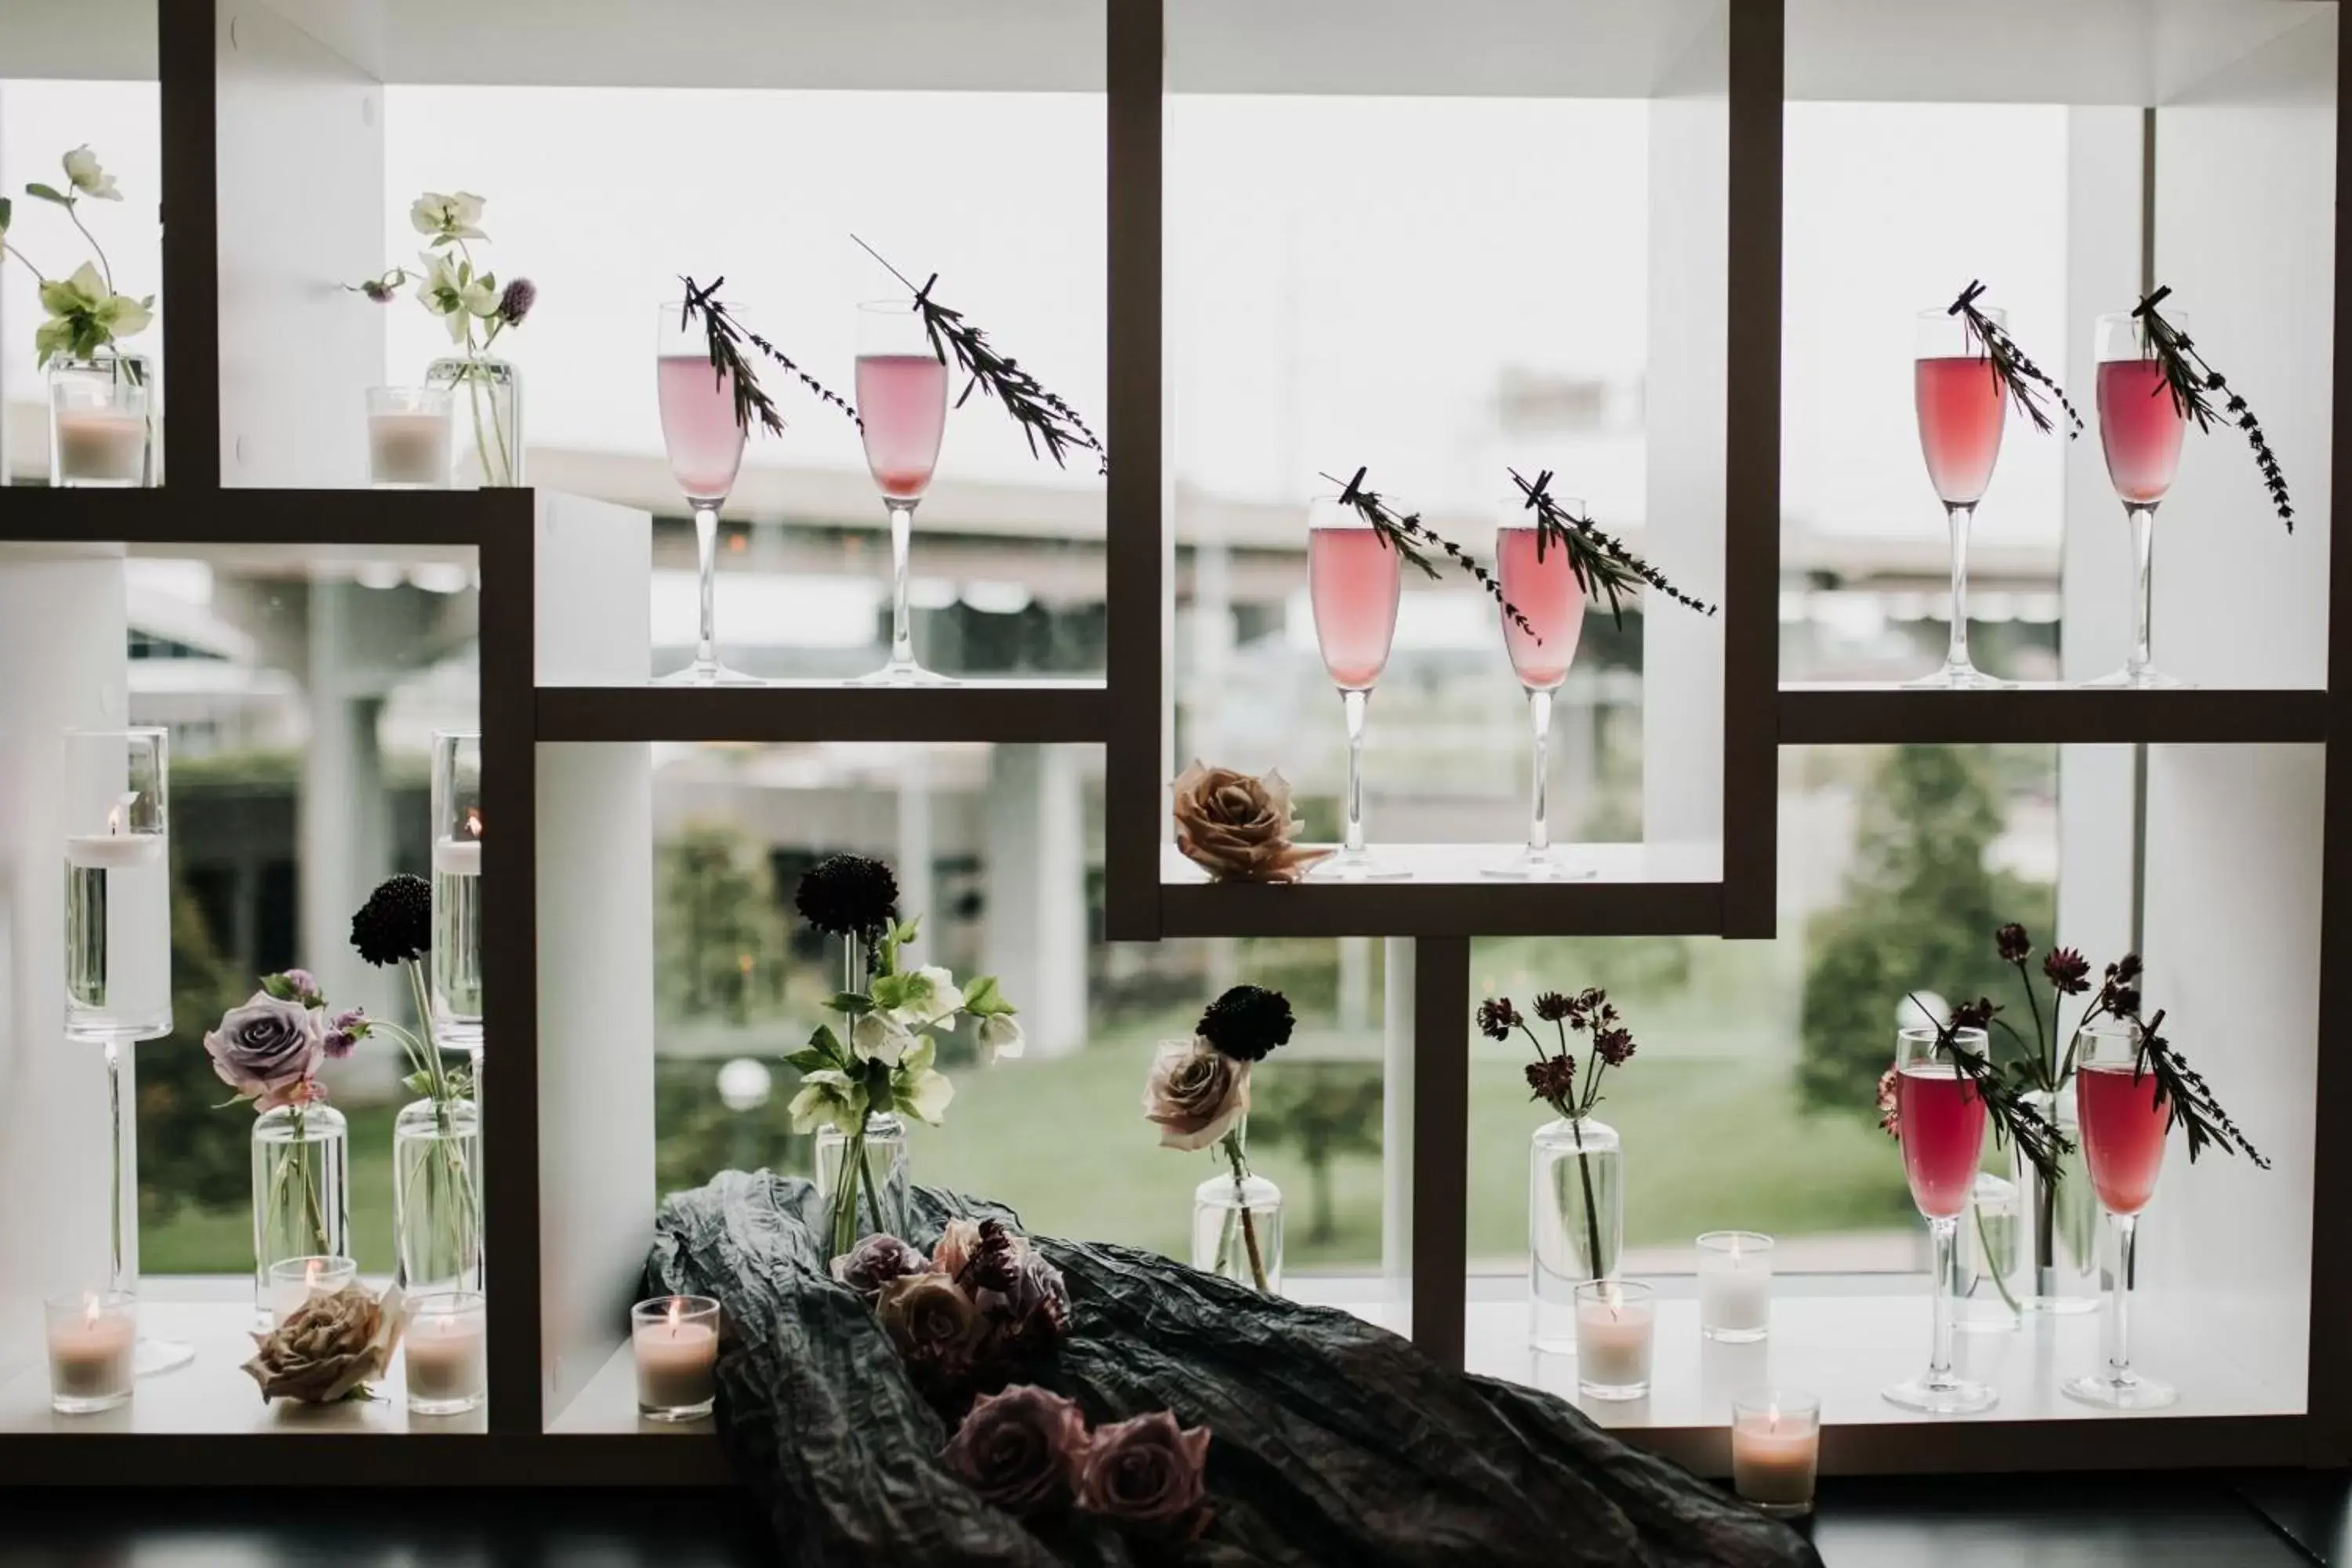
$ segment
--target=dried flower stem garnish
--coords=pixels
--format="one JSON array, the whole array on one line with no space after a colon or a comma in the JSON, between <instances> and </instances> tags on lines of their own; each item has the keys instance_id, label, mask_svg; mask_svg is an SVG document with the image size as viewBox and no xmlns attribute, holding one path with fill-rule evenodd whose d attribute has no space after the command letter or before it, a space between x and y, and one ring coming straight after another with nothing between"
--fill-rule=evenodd
<instances>
[{"instance_id":1,"label":"dried flower stem garnish","mask_svg":"<svg viewBox=\"0 0 2352 1568\"><path fill-rule=\"evenodd\" d=\"M2168 1127L2177 1125L2183 1130L2191 1163L2209 1146L2226 1153L2242 1152L2260 1169L2270 1170L2272 1162L2259 1152L2221 1106L2208 1084L2158 1032L2166 1014L2160 1008L2152 1019L2130 1018L2138 1034L2139 1052L2134 1078L2153 1074L2167 1110Z\"/></svg>"},{"instance_id":2,"label":"dried flower stem garnish","mask_svg":"<svg viewBox=\"0 0 2352 1568\"><path fill-rule=\"evenodd\" d=\"M2157 307L2172 290L2163 285L2141 300L2131 314L2141 321L2149 353L2157 360L2177 412L2185 419L2193 419L2201 432L2209 431L2216 419L2234 424L2245 433L2275 511L2291 533L2294 527L2294 510L2281 467L2256 417L2242 395L2230 389L2223 376L2210 364L2191 340L2163 317ZM2222 406L2217 409L2210 395L2220 391L2230 394Z\"/></svg>"},{"instance_id":3,"label":"dried flower stem garnish","mask_svg":"<svg viewBox=\"0 0 2352 1568\"><path fill-rule=\"evenodd\" d=\"M1958 1047L1958 1018L1937 1019L1915 993L1909 999L1937 1029L1937 1051L1969 1079L1985 1105L1998 1143L2012 1145L2046 1184L2053 1185L2062 1179L2061 1159L2074 1147L2058 1128L2024 1099L2031 1083L2015 1081L1993 1065L1989 1057L1967 1051Z\"/></svg>"},{"instance_id":4,"label":"dried flower stem garnish","mask_svg":"<svg viewBox=\"0 0 2352 1568\"><path fill-rule=\"evenodd\" d=\"M966 322L961 313L940 304L930 297L939 277L935 271L919 288L854 233L852 238L913 293L913 307L919 312L935 354L944 365L950 358L970 377L955 405L961 408L976 388L998 401L1021 428L1034 456L1042 448L1062 468L1070 449L1092 450L1098 458L1098 473L1107 473L1107 448L1075 409L1010 357L999 354L982 330Z\"/></svg>"},{"instance_id":5,"label":"dried flower stem garnish","mask_svg":"<svg viewBox=\"0 0 2352 1568\"><path fill-rule=\"evenodd\" d=\"M2055 399L2069 421L2068 439L2074 439L2084 428L2084 422L2060 385L2024 354L2013 338L1974 303L1985 290L1982 281L1972 280L1948 309L1948 314L1962 317L1968 334L1981 346L1997 377L2040 432L2049 433L2053 424L2042 405L2039 388L2044 389Z\"/></svg>"},{"instance_id":6,"label":"dried flower stem garnish","mask_svg":"<svg viewBox=\"0 0 2352 1568\"><path fill-rule=\"evenodd\" d=\"M1418 513L1401 513L1387 504L1379 493L1362 485L1368 468L1360 466L1344 484L1328 472L1319 477L1342 488L1339 502L1357 513L1372 528L1384 544L1397 552L1402 561L1433 580L1440 580L1442 574L1426 552L1433 547L1476 582L1495 599L1506 616L1529 636L1537 635L1523 613L1505 598L1498 580L1462 549L1424 523Z\"/></svg>"},{"instance_id":7,"label":"dried flower stem garnish","mask_svg":"<svg viewBox=\"0 0 2352 1568\"><path fill-rule=\"evenodd\" d=\"M706 324L710 364L730 379L738 426L748 433L754 418L772 435L782 435L785 426L771 397L760 384L755 370L741 350L745 342L793 375L818 399L841 410L863 429L862 422L851 403L826 388L775 346L738 321L718 297L723 276L705 287L682 275L685 294L679 326L699 317Z\"/></svg>"},{"instance_id":8,"label":"dried flower stem garnish","mask_svg":"<svg viewBox=\"0 0 2352 1568\"><path fill-rule=\"evenodd\" d=\"M1644 584L1678 603L1710 616L1717 609L1675 588L1658 570L1630 551L1622 542L1600 531L1588 517L1575 517L1548 492L1552 472L1543 469L1531 483L1513 468L1508 473L1524 498L1524 505L1537 514L1537 557L1539 562L1549 547L1565 549L1575 581L1590 598L1606 598L1613 621L1622 626L1622 598Z\"/></svg>"}]
</instances>

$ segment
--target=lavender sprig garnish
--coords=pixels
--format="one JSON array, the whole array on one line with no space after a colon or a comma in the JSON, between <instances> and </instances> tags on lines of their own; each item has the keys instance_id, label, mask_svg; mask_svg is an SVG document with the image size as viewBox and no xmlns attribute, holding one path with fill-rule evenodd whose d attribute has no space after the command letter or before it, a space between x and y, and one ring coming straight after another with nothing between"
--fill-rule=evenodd
<instances>
[{"instance_id":1,"label":"lavender sprig garnish","mask_svg":"<svg viewBox=\"0 0 2352 1568\"><path fill-rule=\"evenodd\" d=\"M2135 1081L2152 1074L2167 1111L2167 1125L2182 1128L2192 1164L2205 1149L2212 1146L2226 1154L2241 1151L2260 1169L2270 1170L2272 1162L2260 1153L2220 1105L2210 1086L2158 1032L2166 1014L2159 1009L2152 1019L2129 1018L2138 1035L2139 1049L2134 1074Z\"/></svg>"},{"instance_id":2,"label":"lavender sprig garnish","mask_svg":"<svg viewBox=\"0 0 2352 1568\"><path fill-rule=\"evenodd\" d=\"M1414 567L1429 579L1437 580L1443 574L1425 552L1433 547L1481 585L1496 602L1505 615L1526 634L1542 641L1522 612L1504 596L1499 581L1468 553L1423 521L1419 513L1401 513L1388 504L1379 493L1362 485L1368 468L1360 466L1344 484L1328 472L1320 477L1342 487L1339 501L1362 518L1387 547L1396 551L1403 563Z\"/></svg>"},{"instance_id":3,"label":"lavender sprig garnish","mask_svg":"<svg viewBox=\"0 0 2352 1568\"><path fill-rule=\"evenodd\" d=\"M772 435L782 435L785 426L771 397L760 384L755 370L741 350L745 342L790 373L820 400L838 408L863 430L862 420L850 402L830 391L772 344L736 319L717 296L725 280L722 276L703 287L689 277L680 276L686 295L681 308L680 329L698 316L706 324L710 364L730 380L737 425L748 434L754 418Z\"/></svg>"},{"instance_id":4,"label":"lavender sprig garnish","mask_svg":"<svg viewBox=\"0 0 2352 1568\"><path fill-rule=\"evenodd\" d=\"M1995 1066L1988 1057L1959 1048L1957 1033L1963 1026L1983 1027L1998 1009L1988 1001L1956 1008L1948 1019L1937 1020L1915 993L1910 1001L1937 1030L1937 1052L1969 1080L1986 1107L1997 1144L2007 1143L2050 1185L2062 1180L2061 1161L2074 1147L2055 1124L2026 1100L2032 1084L2023 1072L2013 1078Z\"/></svg>"},{"instance_id":5,"label":"lavender sprig garnish","mask_svg":"<svg viewBox=\"0 0 2352 1568\"><path fill-rule=\"evenodd\" d=\"M1982 348L1997 377L2040 432L2048 433L2053 426L2042 403L2037 386L2053 396L2071 424L2067 437L2074 440L2084 427L2083 420L2059 384L2025 355L2006 330L1990 320L1975 303L1986 288L1979 280L1972 280L1948 309L1948 314L1962 317L1967 332Z\"/></svg>"},{"instance_id":6,"label":"lavender sprig garnish","mask_svg":"<svg viewBox=\"0 0 2352 1568\"><path fill-rule=\"evenodd\" d=\"M2176 410L2183 419L2193 419L2201 432L2209 431L2217 419L2235 424L2246 436L2275 511L2290 533L2294 528L2294 512L2283 470L2256 417L2242 395L2230 389L2224 377L2210 364L2189 338L2161 315L2157 307L2172 290L2163 285L2142 300L2131 314L2142 323L2149 353L2158 362ZM2210 394L2226 392L2229 395L2221 408L2214 407Z\"/></svg>"},{"instance_id":7,"label":"lavender sprig garnish","mask_svg":"<svg viewBox=\"0 0 2352 1568\"><path fill-rule=\"evenodd\" d=\"M1717 609L1675 587L1658 570L1632 552L1619 540L1599 530L1589 517L1576 517L1548 492L1552 472L1542 469L1532 482L1510 468L1509 476L1523 496L1525 507L1537 514L1537 559L1540 561L1548 548L1563 548L1578 584L1590 598L1606 597L1613 622L1622 626L1622 598L1644 584L1678 603L1710 616Z\"/></svg>"},{"instance_id":8,"label":"lavender sprig garnish","mask_svg":"<svg viewBox=\"0 0 2352 1568\"><path fill-rule=\"evenodd\" d=\"M967 322L960 312L938 303L930 295L939 277L935 271L919 288L854 233L850 237L913 292L913 306L920 314L934 353L943 365L950 358L970 377L955 405L961 407L976 389L997 400L1021 428L1034 457L1042 449L1060 467L1066 467L1066 454L1073 448L1096 452L1100 474L1108 471L1107 448L1073 406L1046 388L1014 359L999 353L982 330Z\"/></svg>"}]
</instances>

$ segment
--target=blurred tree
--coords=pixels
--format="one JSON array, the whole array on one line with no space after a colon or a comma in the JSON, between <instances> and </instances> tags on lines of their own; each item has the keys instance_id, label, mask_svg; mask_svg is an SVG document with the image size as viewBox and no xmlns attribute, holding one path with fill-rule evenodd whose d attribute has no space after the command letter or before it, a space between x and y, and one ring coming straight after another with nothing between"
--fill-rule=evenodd
<instances>
[{"instance_id":1,"label":"blurred tree","mask_svg":"<svg viewBox=\"0 0 2352 1568\"><path fill-rule=\"evenodd\" d=\"M2003 921L2021 921L2045 942L2054 919L2054 888L1988 867L1986 855L2006 822L1989 751L1980 747L1899 746L1881 758L1861 796L1854 865L1847 879L1845 903L1815 917L1807 930L1808 967L1802 995L1800 1092L1806 1106L1872 1114L1874 1084L1893 1059L1893 1032L1907 994L1934 992L1950 1003L1987 995L2006 1005L2014 1000L2014 976L1996 959L1991 934Z\"/></svg>"},{"instance_id":2,"label":"blurred tree","mask_svg":"<svg viewBox=\"0 0 2352 1568\"><path fill-rule=\"evenodd\" d=\"M1304 1240L1310 1245L1331 1242L1338 1234L1332 1163L1341 1154L1358 1153L1378 1158L1381 1148L1382 1084L1380 1062L1310 1059L1263 1064L1254 1077L1249 1133L1252 1140L1296 1146L1308 1171L1310 1189L1309 1223Z\"/></svg>"},{"instance_id":3,"label":"blurred tree","mask_svg":"<svg viewBox=\"0 0 2352 1568\"><path fill-rule=\"evenodd\" d=\"M772 868L745 833L731 825L690 824L657 851L659 891L664 911L657 922L661 950L658 975L659 1000L666 1016L716 1017L740 1026L782 1000L785 972L785 929Z\"/></svg>"},{"instance_id":4,"label":"blurred tree","mask_svg":"<svg viewBox=\"0 0 2352 1568\"><path fill-rule=\"evenodd\" d=\"M249 1200L251 1116L215 1109L234 1093L214 1073L201 1039L226 1010L245 1002L257 988L254 977L237 973L223 959L195 899L175 885L171 921L173 1033L142 1044L135 1051L140 1209L142 1226L166 1223L184 1205L215 1208L243 1205Z\"/></svg>"}]
</instances>

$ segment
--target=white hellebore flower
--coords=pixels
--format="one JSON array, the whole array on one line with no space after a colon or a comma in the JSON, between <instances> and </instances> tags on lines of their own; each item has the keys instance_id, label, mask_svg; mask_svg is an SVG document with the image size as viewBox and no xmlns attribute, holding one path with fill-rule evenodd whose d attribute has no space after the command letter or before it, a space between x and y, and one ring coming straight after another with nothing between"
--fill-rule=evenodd
<instances>
[{"instance_id":1,"label":"white hellebore flower","mask_svg":"<svg viewBox=\"0 0 2352 1568\"><path fill-rule=\"evenodd\" d=\"M857 1016L851 1029L851 1044L855 1054L862 1059L873 1059L895 1066L915 1043L915 1036L897 1016L880 1012L870 1012Z\"/></svg>"},{"instance_id":2,"label":"white hellebore flower","mask_svg":"<svg viewBox=\"0 0 2352 1568\"><path fill-rule=\"evenodd\" d=\"M835 1069L819 1069L803 1075L802 1085L790 1103L789 1112L794 1131L804 1134L822 1125L833 1125L846 1134L856 1134L868 1108L866 1088Z\"/></svg>"},{"instance_id":3,"label":"white hellebore flower","mask_svg":"<svg viewBox=\"0 0 2352 1568\"><path fill-rule=\"evenodd\" d=\"M486 199L463 191L451 195L426 191L411 205L412 226L423 235L460 239L486 238L479 226Z\"/></svg>"},{"instance_id":4,"label":"white hellebore flower","mask_svg":"<svg viewBox=\"0 0 2352 1568\"><path fill-rule=\"evenodd\" d=\"M992 1063L999 1058L1018 1058L1023 1055L1025 1040L1017 1018L1010 1013L999 1013L982 1018L977 1034L985 1061Z\"/></svg>"},{"instance_id":5,"label":"white hellebore flower","mask_svg":"<svg viewBox=\"0 0 2352 1568\"><path fill-rule=\"evenodd\" d=\"M939 1126L954 1093L953 1086L946 1075L933 1068L927 1068L911 1075L897 1088L897 1103L928 1125Z\"/></svg>"},{"instance_id":6,"label":"white hellebore flower","mask_svg":"<svg viewBox=\"0 0 2352 1568\"><path fill-rule=\"evenodd\" d=\"M964 1007L964 997L949 968L926 964L909 975L908 1000L904 1005L892 1010L893 1016L909 1029L921 1029L949 1020Z\"/></svg>"},{"instance_id":7,"label":"white hellebore flower","mask_svg":"<svg viewBox=\"0 0 2352 1568\"><path fill-rule=\"evenodd\" d=\"M473 275L464 263L445 252L420 254L425 271L415 295L430 312L444 318L454 342L465 342L470 325L469 318L486 318L497 312L499 291L488 275Z\"/></svg>"},{"instance_id":8,"label":"white hellebore flower","mask_svg":"<svg viewBox=\"0 0 2352 1568\"><path fill-rule=\"evenodd\" d=\"M121 201L122 197L112 176L105 172L91 149L86 144L66 153L61 161L69 183L75 191L96 199Z\"/></svg>"}]
</instances>

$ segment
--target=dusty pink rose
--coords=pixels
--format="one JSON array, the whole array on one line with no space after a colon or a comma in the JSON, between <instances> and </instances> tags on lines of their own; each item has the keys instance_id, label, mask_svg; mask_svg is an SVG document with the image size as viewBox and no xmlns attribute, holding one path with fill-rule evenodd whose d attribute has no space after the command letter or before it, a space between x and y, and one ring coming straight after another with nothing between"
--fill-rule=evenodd
<instances>
[{"instance_id":1,"label":"dusty pink rose","mask_svg":"<svg viewBox=\"0 0 2352 1568\"><path fill-rule=\"evenodd\" d=\"M1183 1430L1171 1412L1160 1411L1095 1429L1080 1470L1076 1492L1078 1505L1088 1512L1129 1522L1166 1527L1189 1537L1207 1523L1204 1507L1204 1466L1212 1433L1204 1426Z\"/></svg>"},{"instance_id":2,"label":"dusty pink rose","mask_svg":"<svg viewBox=\"0 0 2352 1568\"><path fill-rule=\"evenodd\" d=\"M312 1099L309 1089L325 1053L324 1010L256 992L247 1004L226 1012L217 1029L205 1035L203 1043L217 1076L242 1098L252 1099L257 1112Z\"/></svg>"},{"instance_id":3,"label":"dusty pink rose","mask_svg":"<svg viewBox=\"0 0 2352 1568\"><path fill-rule=\"evenodd\" d=\"M1037 1387L1022 1384L976 1401L942 1454L948 1465L991 1503L1020 1515L1035 1514L1068 1500L1089 1441L1083 1415L1072 1401Z\"/></svg>"},{"instance_id":4,"label":"dusty pink rose","mask_svg":"<svg viewBox=\"0 0 2352 1568\"><path fill-rule=\"evenodd\" d=\"M985 1333L986 1324L978 1306L948 1275L933 1272L899 1277L883 1283L875 1308L877 1317L903 1360L952 1376L967 1369Z\"/></svg>"},{"instance_id":5,"label":"dusty pink rose","mask_svg":"<svg viewBox=\"0 0 2352 1568\"><path fill-rule=\"evenodd\" d=\"M919 1250L898 1237L884 1233L875 1233L861 1239L852 1250L832 1260L830 1270L835 1279L855 1289L871 1304L889 1280L930 1271L931 1265Z\"/></svg>"},{"instance_id":6,"label":"dusty pink rose","mask_svg":"<svg viewBox=\"0 0 2352 1568\"><path fill-rule=\"evenodd\" d=\"M1145 1117L1161 1129L1161 1146L1188 1152L1206 1148L1223 1136L1248 1109L1250 1064L1228 1057L1200 1037L1160 1044L1147 1083L1142 1103Z\"/></svg>"}]
</instances>

